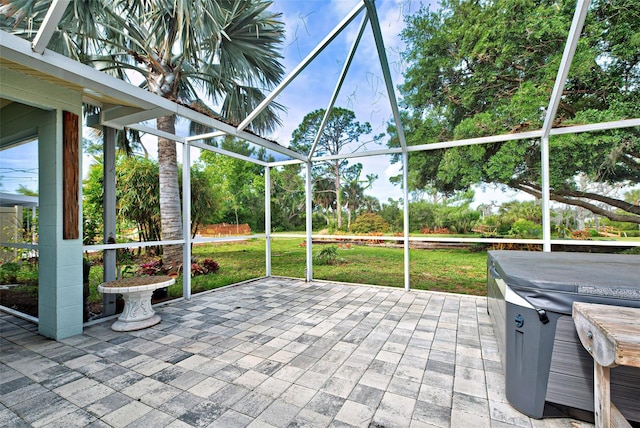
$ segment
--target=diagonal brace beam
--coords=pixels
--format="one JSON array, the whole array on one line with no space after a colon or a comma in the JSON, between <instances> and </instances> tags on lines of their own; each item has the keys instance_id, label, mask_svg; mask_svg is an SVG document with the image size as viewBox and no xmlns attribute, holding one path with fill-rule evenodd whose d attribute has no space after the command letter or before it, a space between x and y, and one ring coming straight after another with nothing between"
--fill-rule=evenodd
<instances>
[{"instance_id":1,"label":"diagonal brace beam","mask_svg":"<svg viewBox=\"0 0 640 428\"><path fill-rule=\"evenodd\" d=\"M347 73L350 67L362 37L365 28L369 18L365 15L360 26L359 31L346 60L331 98L311 148L308 155L308 160L311 160L328 121L329 116L344 82Z\"/></svg>"},{"instance_id":2,"label":"diagonal brace beam","mask_svg":"<svg viewBox=\"0 0 640 428\"><path fill-rule=\"evenodd\" d=\"M32 51L43 54L60 20L70 1L71 0L53 0L37 33L32 43Z\"/></svg>"},{"instance_id":3,"label":"diagonal brace beam","mask_svg":"<svg viewBox=\"0 0 640 428\"><path fill-rule=\"evenodd\" d=\"M364 8L363 4L359 3L307 56L303 61L299 63L289 75L285 77L281 83L239 124L237 128L238 132L244 130L288 85L335 39L355 18Z\"/></svg>"},{"instance_id":4,"label":"diagonal brace beam","mask_svg":"<svg viewBox=\"0 0 640 428\"><path fill-rule=\"evenodd\" d=\"M403 128L396 96L392 80L385 48L375 4L375 0L363 0L368 10L368 15L371 22L371 26L377 49L379 59L387 91L393 114L394 119L397 129L399 140L403 151L407 149L406 140Z\"/></svg>"}]
</instances>

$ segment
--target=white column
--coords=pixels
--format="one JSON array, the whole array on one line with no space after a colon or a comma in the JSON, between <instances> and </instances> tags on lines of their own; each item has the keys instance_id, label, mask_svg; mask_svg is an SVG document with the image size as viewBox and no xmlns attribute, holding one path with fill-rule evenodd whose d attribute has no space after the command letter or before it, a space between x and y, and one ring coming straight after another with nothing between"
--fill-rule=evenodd
<instances>
[{"instance_id":1,"label":"white column","mask_svg":"<svg viewBox=\"0 0 640 428\"><path fill-rule=\"evenodd\" d=\"M182 184L183 212L183 235L184 239L183 250L183 297L186 299L191 299L191 212L191 208L190 155L190 145L187 143L183 143L183 165L182 170L183 180Z\"/></svg>"},{"instance_id":2,"label":"white column","mask_svg":"<svg viewBox=\"0 0 640 428\"><path fill-rule=\"evenodd\" d=\"M265 273L267 277L271 277L271 199L271 186L270 167L266 165L265 170L265 242Z\"/></svg>"},{"instance_id":3,"label":"white column","mask_svg":"<svg viewBox=\"0 0 640 428\"><path fill-rule=\"evenodd\" d=\"M306 235L307 233L306 242L306 281L312 281L313 277L312 248L312 182L311 178L312 162L306 162Z\"/></svg>"},{"instance_id":4,"label":"white column","mask_svg":"<svg viewBox=\"0 0 640 428\"><path fill-rule=\"evenodd\" d=\"M410 258L409 235L409 202L408 179L408 154L405 150L403 153L403 183L404 217L403 221L404 239L404 284L406 292L410 290Z\"/></svg>"}]
</instances>

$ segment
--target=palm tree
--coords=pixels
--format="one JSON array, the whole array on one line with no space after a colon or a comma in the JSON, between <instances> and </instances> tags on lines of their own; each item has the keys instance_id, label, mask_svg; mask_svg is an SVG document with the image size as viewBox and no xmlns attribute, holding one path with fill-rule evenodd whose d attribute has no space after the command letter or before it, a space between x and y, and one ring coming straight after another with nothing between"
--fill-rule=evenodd
<instances>
[{"instance_id":1,"label":"palm tree","mask_svg":"<svg viewBox=\"0 0 640 428\"><path fill-rule=\"evenodd\" d=\"M49 48L127 80L141 80L141 86L158 95L191 106L207 106L206 98L220 106L217 113L222 119L237 124L265 98L264 91L278 84L284 73L279 49L284 37L284 27L279 14L268 12L271 1L253 0L96 0L71 2L58 26L58 31L52 39ZM182 232L176 148L174 141L158 138L158 159L160 170L160 205L163 240L182 239ZM15 0L0 7L0 11L14 26L16 32L28 36L31 27L35 29L46 13L50 0ZM269 131L280 122L276 115L281 106L273 104L253 121L250 129L256 132ZM164 247L164 264L177 269L182 260L182 246ZM157 128L175 135L176 117L168 116L157 118Z\"/></svg>"}]
</instances>

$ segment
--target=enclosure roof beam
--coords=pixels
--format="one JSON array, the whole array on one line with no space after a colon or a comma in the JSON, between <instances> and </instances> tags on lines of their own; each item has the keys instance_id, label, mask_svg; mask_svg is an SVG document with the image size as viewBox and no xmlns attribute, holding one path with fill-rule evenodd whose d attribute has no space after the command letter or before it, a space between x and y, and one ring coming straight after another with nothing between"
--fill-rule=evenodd
<instances>
[{"instance_id":1,"label":"enclosure roof beam","mask_svg":"<svg viewBox=\"0 0 640 428\"><path fill-rule=\"evenodd\" d=\"M180 143L185 144L205 150L211 151L220 154L263 166L267 166L269 163L227 150L196 141L189 141L194 137L184 138L186 137L181 137L142 125L135 124L128 127L130 129L149 134L162 138L165 138Z\"/></svg>"},{"instance_id":2,"label":"enclosure roof beam","mask_svg":"<svg viewBox=\"0 0 640 428\"><path fill-rule=\"evenodd\" d=\"M346 159L366 157L385 155L398 154L403 152L402 148L390 148L386 149L367 151L358 151L350 153L344 154L331 155L315 157L311 159L313 162L326 161Z\"/></svg>"},{"instance_id":3,"label":"enclosure roof beam","mask_svg":"<svg viewBox=\"0 0 640 428\"><path fill-rule=\"evenodd\" d=\"M407 149L406 139L403 128L396 96L392 80L380 25L377 12L375 5L375 0L364 0L366 6L368 10L368 15L371 22L371 26L375 41L379 59L393 115L401 147L404 151Z\"/></svg>"},{"instance_id":4,"label":"enclosure roof beam","mask_svg":"<svg viewBox=\"0 0 640 428\"><path fill-rule=\"evenodd\" d=\"M307 56L295 67L289 75L285 77L281 83L240 123L237 128L240 131L244 130L288 85L338 36L355 18L364 8L364 6L361 1Z\"/></svg>"},{"instance_id":5,"label":"enclosure roof beam","mask_svg":"<svg viewBox=\"0 0 640 428\"><path fill-rule=\"evenodd\" d=\"M190 146L199 148L203 150L207 150L215 153L227 156L255 164L260 165L265 167L270 165L267 162L236 153L228 150L209 145L205 143L196 141L192 141L188 143Z\"/></svg>"},{"instance_id":6,"label":"enclosure roof beam","mask_svg":"<svg viewBox=\"0 0 640 428\"><path fill-rule=\"evenodd\" d=\"M299 164L303 164L304 162L299 160L293 159L295 160L288 160L269 162L268 165L270 167L275 167L282 166Z\"/></svg>"},{"instance_id":7,"label":"enclosure roof beam","mask_svg":"<svg viewBox=\"0 0 640 428\"><path fill-rule=\"evenodd\" d=\"M311 148L308 155L308 159L311 159L314 153L326 126L332 109L343 84L362 37L369 18L365 15L360 26L357 37L356 37L343 67L337 83L325 112L324 116L322 120Z\"/></svg>"},{"instance_id":8,"label":"enclosure roof beam","mask_svg":"<svg viewBox=\"0 0 640 428\"><path fill-rule=\"evenodd\" d=\"M35 37L31 45L32 50L37 53L43 54L60 20L70 1L71 0L53 0Z\"/></svg>"},{"instance_id":9,"label":"enclosure roof beam","mask_svg":"<svg viewBox=\"0 0 640 428\"><path fill-rule=\"evenodd\" d=\"M589 8L590 0L578 0L567 40L549 103L542 128L543 133L542 137L545 138L549 136L562 96L565 84L586 17Z\"/></svg>"}]
</instances>

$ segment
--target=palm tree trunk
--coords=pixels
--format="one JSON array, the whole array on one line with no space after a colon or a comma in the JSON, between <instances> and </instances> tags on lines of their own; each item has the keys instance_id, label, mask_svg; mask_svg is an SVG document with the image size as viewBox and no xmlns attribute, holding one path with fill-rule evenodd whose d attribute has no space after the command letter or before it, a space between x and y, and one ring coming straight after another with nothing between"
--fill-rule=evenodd
<instances>
[{"instance_id":1,"label":"palm tree trunk","mask_svg":"<svg viewBox=\"0 0 640 428\"><path fill-rule=\"evenodd\" d=\"M173 240L182 239L181 206L178 173L176 143L168 139L158 138L158 157L160 194L161 240ZM166 245L163 249L163 265L171 271L177 271L182 263L182 245ZM165 116L157 119L157 129L175 135L175 116Z\"/></svg>"}]
</instances>

